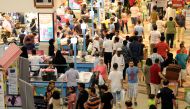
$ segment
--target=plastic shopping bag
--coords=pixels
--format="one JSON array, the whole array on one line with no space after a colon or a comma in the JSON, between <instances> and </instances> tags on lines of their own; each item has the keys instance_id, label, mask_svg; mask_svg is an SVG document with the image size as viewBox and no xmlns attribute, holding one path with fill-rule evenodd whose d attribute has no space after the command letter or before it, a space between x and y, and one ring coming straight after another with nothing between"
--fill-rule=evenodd
<instances>
[{"instance_id":1,"label":"plastic shopping bag","mask_svg":"<svg viewBox=\"0 0 190 109\"><path fill-rule=\"evenodd\" d=\"M100 85L100 86L105 84L104 80L102 76L103 75L99 75L99 81L98 85Z\"/></svg>"}]
</instances>

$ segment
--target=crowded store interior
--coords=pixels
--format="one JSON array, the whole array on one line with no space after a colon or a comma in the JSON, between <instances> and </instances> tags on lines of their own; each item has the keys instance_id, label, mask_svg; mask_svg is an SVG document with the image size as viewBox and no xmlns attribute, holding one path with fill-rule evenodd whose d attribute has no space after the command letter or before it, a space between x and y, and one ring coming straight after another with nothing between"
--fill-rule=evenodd
<instances>
[{"instance_id":1,"label":"crowded store interior","mask_svg":"<svg viewBox=\"0 0 190 109\"><path fill-rule=\"evenodd\" d=\"M5 6L10 3L6 0L0 0L0 109L186 109L190 108L190 0L28 0L24 0L19 4L17 0L13 0L9 7Z\"/></svg>"}]
</instances>

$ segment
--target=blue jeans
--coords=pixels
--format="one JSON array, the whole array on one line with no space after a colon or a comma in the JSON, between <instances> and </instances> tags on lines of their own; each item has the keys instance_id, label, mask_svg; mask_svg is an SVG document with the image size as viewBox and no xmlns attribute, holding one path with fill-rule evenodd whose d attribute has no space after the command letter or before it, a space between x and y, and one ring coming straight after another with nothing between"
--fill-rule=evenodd
<instances>
[{"instance_id":1,"label":"blue jeans","mask_svg":"<svg viewBox=\"0 0 190 109\"><path fill-rule=\"evenodd\" d=\"M121 91L115 91L117 92L112 92L113 98L113 103L116 104L116 101L121 101Z\"/></svg>"}]
</instances>

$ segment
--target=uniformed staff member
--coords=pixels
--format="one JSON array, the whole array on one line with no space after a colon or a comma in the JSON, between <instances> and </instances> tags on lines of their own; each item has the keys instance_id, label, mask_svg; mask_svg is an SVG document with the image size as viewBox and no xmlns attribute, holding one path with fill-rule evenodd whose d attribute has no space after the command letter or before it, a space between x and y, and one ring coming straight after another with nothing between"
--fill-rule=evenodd
<instances>
[{"instance_id":1,"label":"uniformed staff member","mask_svg":"<svg viewBox=\"0 0 190 109\"><path fill-rule=\"evenodd\" d=\"M175 100L176 99L174 93L171 89L168 88L169 82L168 80L164 80L163 83L163 88L158 91L158 93L156 97L156 107L157 105L160 97L161 99L161 109L174 109L173 106L175 106L175 109L178 109L178 107Z\"/></svg>"}]
</instances>

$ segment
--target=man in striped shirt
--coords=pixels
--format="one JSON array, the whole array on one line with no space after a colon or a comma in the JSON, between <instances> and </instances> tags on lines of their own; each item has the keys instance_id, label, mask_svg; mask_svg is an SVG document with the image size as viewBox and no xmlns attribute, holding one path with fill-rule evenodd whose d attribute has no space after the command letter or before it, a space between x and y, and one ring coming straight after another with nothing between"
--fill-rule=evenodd
<instances>
[{"instance_id":1,"label":"man in striped shirt","mask_svg":"<svg viewBox=\"0 0 190 109\"><path fill-rule=\"evenodd\" d=\"M90 97L88 101L84 104L85 109L98 109L101 101L100 99L96 94L96 89L94 88L90 88L89 93Z\"/></svg>"}]
</instances>

